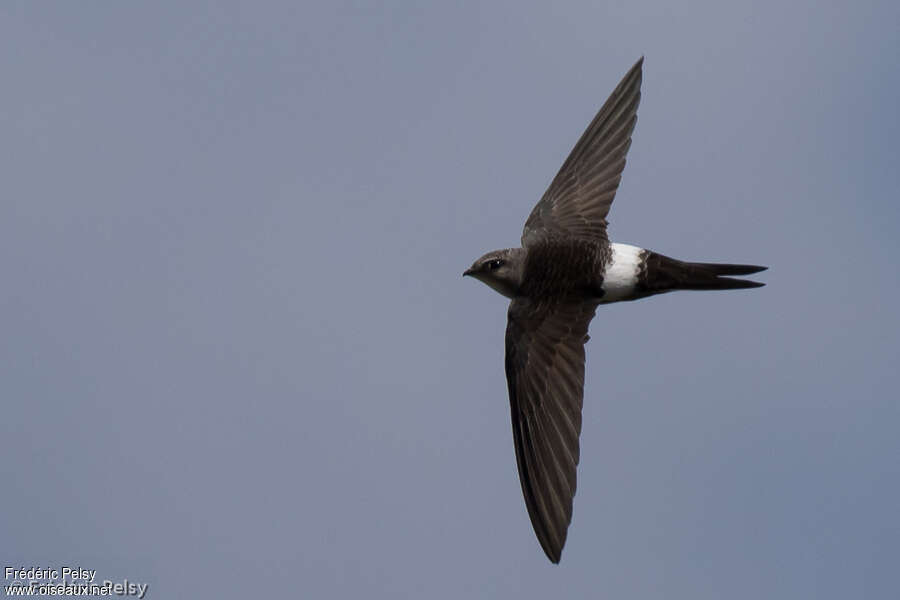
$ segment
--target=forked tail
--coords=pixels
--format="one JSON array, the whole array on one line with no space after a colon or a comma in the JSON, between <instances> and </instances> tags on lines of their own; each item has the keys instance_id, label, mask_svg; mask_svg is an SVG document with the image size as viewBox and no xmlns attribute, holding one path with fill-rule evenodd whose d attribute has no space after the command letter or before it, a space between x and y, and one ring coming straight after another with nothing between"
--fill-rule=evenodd
<instances>
[{"instance_id":1,"label":"forked tail","mask_svg":"<svg viewBox=\"0 0 900 600\"><path fill-rule=\"evenodd\" d=\"M729 276L741 276L756 273L768 268L763 266L739 264L707 263L686 262L673 259L648 250L639 279L639 287L648 295L656 294L675 290L720 290L754 288L764 286L764 283L741 279L735 279Z\"/></svg>"}]
</instances>

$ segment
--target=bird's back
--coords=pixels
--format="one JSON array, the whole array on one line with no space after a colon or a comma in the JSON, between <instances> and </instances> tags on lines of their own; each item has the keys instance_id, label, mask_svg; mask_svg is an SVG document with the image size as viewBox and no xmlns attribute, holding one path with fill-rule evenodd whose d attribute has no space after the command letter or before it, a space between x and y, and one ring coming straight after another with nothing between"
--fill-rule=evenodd
<instances>
[{"instance_id":1,"label":"bird's back","mask_svg":"<svg viewBox=\"0 0 900 600\"><path fill-rule=\"evenodd\" d=\"M596 296L599 291L605 264L609 261L610 252L609 244L604 241L596 241L564 236L549 236L540 242L530 245L526 257L520 294L533 299L558 299Z\"/></svg>"}]
</instances>

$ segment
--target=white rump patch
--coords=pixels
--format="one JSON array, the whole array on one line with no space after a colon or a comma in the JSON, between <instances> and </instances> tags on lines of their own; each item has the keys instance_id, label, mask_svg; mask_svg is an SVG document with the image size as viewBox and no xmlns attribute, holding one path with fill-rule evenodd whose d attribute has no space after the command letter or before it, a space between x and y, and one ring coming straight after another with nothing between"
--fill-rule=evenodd
<instances>
[{"instance_id":1,"label":"white rump patch","mask_svg":"<svg viewBox=\"0 0 900 600\"><path fill-rule=\"evenodd\" d=\"M641 254L645 251L641 248L625 244L611 243L612 255L611 261L606 269L602 286L604 293L603 302L612 302L629 298L632 294L636 285L641 261Z\"/></svg>"}]
</instances>

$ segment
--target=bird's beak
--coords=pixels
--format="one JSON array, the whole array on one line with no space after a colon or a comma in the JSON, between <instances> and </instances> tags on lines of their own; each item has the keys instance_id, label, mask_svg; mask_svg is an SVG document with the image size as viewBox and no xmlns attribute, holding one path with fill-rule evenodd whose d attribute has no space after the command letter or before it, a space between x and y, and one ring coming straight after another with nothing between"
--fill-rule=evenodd
<instances>
[{"instance_id":1,"label":"bird's beak","mask_svg":"<svg viewBox=\"0 0 900 600\"><path fill-rule=\"evenodd\" d=\"M465 271L464 270L463 276L471 276L474 272L475 271L471 268L470 268Z\"/></svg>"}]
</instances>

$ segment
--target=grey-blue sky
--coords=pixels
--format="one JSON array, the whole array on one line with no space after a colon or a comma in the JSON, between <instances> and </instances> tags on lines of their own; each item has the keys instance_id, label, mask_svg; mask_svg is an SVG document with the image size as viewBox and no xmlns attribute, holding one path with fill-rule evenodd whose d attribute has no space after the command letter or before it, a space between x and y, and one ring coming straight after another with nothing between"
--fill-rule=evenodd
<instances>
[{"instance_id":1,"label":"grey-blue sky","mask_svg":"<svg viewBox=\"0 0 900 600\"><path fill-rule=\"evenodd\" d=\"M895 562L900 552L900 449L898 276L900 92L896 3L618 3L425 5L418 3L3 4L0 29L2 199L0 206L2 436L9 450L0 470L5 489L0 531L4 564L78 562L107 576L151 581L153 597L237 596L255 591L267 597L547 597L565 590L573 596L708 598L884 597L896 588ZM459 274L482 251L516 244L525 218L594 112L634 59L646 55L643 98L629 164L611 215L611 237L686 259L768 263L767 288L746 293L674 295L602 308L591 327L579 487L571 536L559 568L547 564L531 532L515 473L502 362L505 300Z\"/></svg>"}]
</instances>

